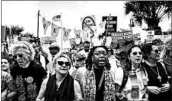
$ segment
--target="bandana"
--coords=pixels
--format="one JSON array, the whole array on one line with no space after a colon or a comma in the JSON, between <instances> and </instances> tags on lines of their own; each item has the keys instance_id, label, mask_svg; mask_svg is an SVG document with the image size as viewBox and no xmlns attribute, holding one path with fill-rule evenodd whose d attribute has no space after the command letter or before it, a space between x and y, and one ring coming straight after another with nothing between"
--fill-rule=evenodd
<instances>
[{"instance_id":1,"label":"bandana","mask_svg":"<svg viewBox=\"0 0 172 101\"><path fill-rule=\"evenodd\" d=\"M86 101L95 101L96 89L96 85L95 74L93 70L93 69L91 70L86 72L85 77L85 84L84 89L85 97ZM104 70L102 75L104 75L105 82L104 87L104 101L115 101L115 84L112 76L110 71L106 69Z\"/></svg>"}]
</instances>

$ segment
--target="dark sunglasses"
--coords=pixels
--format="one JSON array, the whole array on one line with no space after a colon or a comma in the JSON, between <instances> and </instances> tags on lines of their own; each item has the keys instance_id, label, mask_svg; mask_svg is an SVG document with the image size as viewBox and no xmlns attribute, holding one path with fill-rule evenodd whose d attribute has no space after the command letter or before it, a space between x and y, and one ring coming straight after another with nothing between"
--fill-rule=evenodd
<instances>
[{"instance_id":1,"label":"dark sunglasses","mask_svg":"<svg viewBox=\"0 0 172 101\"><path fill-rule=\"evenodd\" d=\"M103 51L99 51L94 53L96 55L97 55L104 54L102 55L107 55L107 52Z\"/></svg>"},{"instance_id":2,"label":"dark sunglasses","mask_svg":"<svg viewBox=\"0 0 172 101\"><path fill-rule=\"evenodd\" d=\"M19 58L23 58L24 55L22 54L16 54L12 57L15 59L16 59L18 55Z\"/></svg>"},{"instance_id":3,"label":"dark sunglasses","mask_svg":"<svg viewBox=\"0 0 172 101\"><path fill-rule=\"evenodd\" d=\"M68 62L58 61L58 64L61 66L63 66L64 63L66 66L70 66L70 63Z\"/></svg>"},{"instance_id":4,"label":"dark sunglasses","mask_svg":"<svg viewBox=\"0 0 172 101\"><path fill-rule=\"evenodd\" d=\"M85 57L81 58L76 61L82 61L86 59Z\"/></svg>"},{"instance_id":5,"label":"dark sunglasses","mask_svg":"<svg viewBox=\"0 0 172 101\"><path fill-rule=\"evenodd\" d=\"M160 50L157 49L153 51L156 53L157 54Z\"/></svg>"},{"instance_id":6,"label":"dark sunglasses","mask_svg":"<svg viewBox=\"0 0 172 101\"><path fill-rule=\"evenodd\" d=\"M134 52L131 54L135 55L140 54L138 55L142 55L142 52Z\"/></svg>"},{"instance_id":7,"label":"dark sunglasses","mask_svg":"<svg viewBox=\"0 0 172 101\"><path fill-rule=\"evenodd\" d=\"M48 49L52 50L58 50L58 48L54 47Z\"/></svg>"}]
</instances>

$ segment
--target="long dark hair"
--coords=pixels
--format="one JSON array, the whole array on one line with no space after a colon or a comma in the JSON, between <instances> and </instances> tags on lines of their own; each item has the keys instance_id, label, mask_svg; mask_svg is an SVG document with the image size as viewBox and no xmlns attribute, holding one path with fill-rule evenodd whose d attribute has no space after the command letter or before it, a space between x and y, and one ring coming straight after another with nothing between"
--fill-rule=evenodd
<instances>
[{"instance_id":1,"label":"long dark hair","mask_svg":"<svg viewBox=\"0 0 172 101\"><path fill-rule=\"evenodd\" d=\"M96 49L100 47L104 48L106 51L107 52L108 52L108 48L105 46L95 46L97 47L93 47L90 51L86 60L86 67L89 71L90 69L91 71L93 62L92 57L94 54L93 54L95 50ZM107 61L106 66L107 69L110 70L111 66L109 62L110 61ZM108 60L108 59L107 58L107 60Z\"/></svg>"},{"instance_id":2,"label":"long dark hair","mask_svg":"<svg viewBox=\"0 0 172 101\"><path fill-rule=\"evenodd\" d=\"M140 46L136 45L134 45L128 50L126 60L126 64L125 68L127 71L131 71L131 61L127 58L129 57L131 52L133 48L137 47L141 50Z\"/></svg>"}]
</instances>

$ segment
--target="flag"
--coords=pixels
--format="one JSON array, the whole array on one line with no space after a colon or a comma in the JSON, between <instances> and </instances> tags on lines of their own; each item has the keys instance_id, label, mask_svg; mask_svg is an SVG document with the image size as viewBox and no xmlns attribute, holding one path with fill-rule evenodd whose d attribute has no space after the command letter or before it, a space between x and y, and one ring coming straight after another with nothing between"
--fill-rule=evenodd
<instances>
[{"instance_id":1,"label":"flag","mask_svg":"<svg viewBox=\"0 0 172 101\"><path fill-rule=\"evenodd\" d=\"M51 34L52 37L57 37L59 33L59 29L62 28L52 23L52 27Z\"/></svg>"},{"instance_id":2,"label":"flag","mask_svg":"<svg viewBox=\"0 0 172 101\"><path fill-rule=\"evenodd\" d=\"M51 23L49 22L51 21L47 21L44 17L42 20L43 24L44 32L45 35L46 33L46 32Z\"/></svg>"},{"instance_id":3,"label":"flag","mask_svg":"<svg viewBox=\"0 0 172 101\"><path fill-rule=\"evenodd\" d=\"M75 30L74 28L74 32L76 36L76 39L81 38L81 30Z\"/></svg>"},{"instance_id":4,"label":"flag","mask_svg":"<svg viewBox=\"0 0 172 101\"><path fill-rule=\"evenodd\" d=\"M61 19L61 15L56 15L51 19L54 21L60 21Z\"/></svg>"},{"instance_id":5,"label":"flag","mask_svg":"<svg viewBox=\"0 0 172 101\"><path fill-rule=\"evenodd\" d=\"M66 41L68 40L69 35L71 31L71 29L67 29L63 28L63 32L64 32L63 36L63 40Z\"/></svg>"}]
</instances>

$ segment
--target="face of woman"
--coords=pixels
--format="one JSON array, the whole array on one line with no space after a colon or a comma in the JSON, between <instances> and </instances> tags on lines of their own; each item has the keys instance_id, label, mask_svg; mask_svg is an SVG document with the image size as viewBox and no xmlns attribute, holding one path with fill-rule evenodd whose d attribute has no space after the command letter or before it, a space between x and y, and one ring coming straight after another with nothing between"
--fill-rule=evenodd
<instances>
[{"instance_id":1,"label":"face of woman","mask_svg":"<svg viewBox=\"0 0 172 101\"><path fill-rule=\"evenodd\" d=\"M133 48L132 49L129 57L129 61L130 59L132 63L136 64L140 64L142 60L142 53L140 49L141 48L135 47Z\"/></svg>"},{"instance_id":2,"label":"face of woman","mask_svg":"<svg viewBox=\"0 0 172 101\"><path fill-rule=\"evenodd\" d=\"M28 64L31 60L31 55L29 53L31 52L28 50L23 48L19 48L20 49L16 49L18 50L16 51L14 56L15 56L16 59L18 64L19 64L20 67L25 67L27 63Z\"/></svg>"},{"instance_id":3,"label":"face of woman","mask_svg":"<svg viewBox=\"0 0 172 101\"><path fill-rule=\"evenodd\" d=\"M150 54L150 58L155 60L159 60L160 58L160 52L157 46L153 45L152 48L152 50Z\"/></svg>"},{"instance_id":4,"label":"face of woman","mask_svg":"<svg viewBox=\"0 0 172 101\"><path fill-rule=\"evenodd\" d=\"M68 73L68 72L70 68L70 63L67 58L63 57L59 57L61 58L57 59L55 67L55 71L61 74L65 74Z\"/></svg>"},{"instance_id":5,"label":"face of woman","mask_svg":"<svg viewBox=\"0 0 172 101\"><path fill-rule=\"evenodd\" d=\"M9 63L7 59L2 59L1 62L1 67L2 71L5 71L9 69Z\"/></svg>"}]
</instances>

